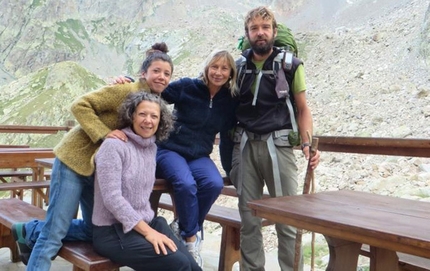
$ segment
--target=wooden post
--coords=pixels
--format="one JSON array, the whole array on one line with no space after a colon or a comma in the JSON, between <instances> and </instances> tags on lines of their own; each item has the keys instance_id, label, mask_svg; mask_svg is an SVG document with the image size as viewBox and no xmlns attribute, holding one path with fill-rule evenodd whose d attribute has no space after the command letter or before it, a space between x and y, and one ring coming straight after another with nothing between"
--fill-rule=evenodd
<instances>
[{"instance_id":1,"label":"wooden post","mask_svg":"<svg viewBox=\"0 0 430 271\"><path fill-rule=\"evenodd\" d=\"M317 152L319 139L317 138L313 138L311 144L309 151L309 156L308 163L306 171L305 180L303 187L303 194L309 194L311 191L311 186L314 187L313 181L314 177L314 173L312 167L311 169L310 161L311 163L311 158L315 156ZM298 271L299 269L299 265L301 257L301 252L302 238L303 230L297 228L296 237L295 249L294 266L294 271ZM312 269L310 270L313 270L313 259L312 261L311 267ZM309 134L308 137L310 138ZM313 188L312 191L313 193Z\"/></svg>"}]
</instances>

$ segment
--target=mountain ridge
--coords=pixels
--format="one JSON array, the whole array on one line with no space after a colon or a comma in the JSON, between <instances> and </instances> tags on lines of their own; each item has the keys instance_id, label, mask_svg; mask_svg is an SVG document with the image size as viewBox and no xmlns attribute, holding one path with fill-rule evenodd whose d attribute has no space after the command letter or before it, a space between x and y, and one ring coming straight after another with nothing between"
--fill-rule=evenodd
<instances>
[{"instance_id":1,"label":"mountain ridge","mask_svg":"<svg viewBox=\"0 0 430 271\"><path fill-rule=\"evenodd\" d=\"M69 107L73 100L89 91L103 86L106 83L96 75L90 72L75 62L69 61L65 61L49 65L50 66L46 67L22 77L5 86L2 86L2 94L0 97L0 123L5 124L30 125L41 126L64 126L67 121L74 119ZM53 135L29 134L0 134L0 142L5 142L5 144L19 145L23 144L35 147L54 147L62 137L63 133Z\"/></svg>"},{"instance_id":2,"label":"mountain ridge","mask_svg":"<svg viewBox=\"0 0 430 271\"><path fill-rule=\"evenodd\" d=\"M0 16L0 54L2 69L17 80L1 85L0 122L4 124L39 125L63 125L63 121L71 116L67 108L75 97L101 86L108 75L128 74L136 77L145 50L155 42L164 41L168 44L175 65L173 80L185 76L197 77L206 56L215 48L224 48L231 51L235 57L241 53L235 48L238 38L243 35L243 17L250 8L262 4L284 7L276 10L278 21L286 23L292 29L300 48L299 56L304 60L307 75L308 99L314 115L315 134L326 135L404 137L430 137L430 128L421 127L423 122L428 122L430 82L425 45L430 33L428 3L423 0L402 0L392 3L388 0L330 0L324 5L316 0L287 1L285 5L278 1L244 1L240 3L222 0L215 4L210 1L146 1L139 8L136 1L130 1L127 7L112 2L88 1L80 5L72 1L65 6L53 5L42 14L41 8L51 4L52 0L40 1L38 6L24 5L15 10L19 4L6 1L9 6ZM53 72L39 97L27 97L23 93L34 95L40 91L32 88L39 85L26 77L38 65L29 48L41 48L35 51L41 60L61 63L68 58L91 74L78 77L88 84L73 85L74 75ZM56 45L51 36L63 34L61 39L70 41L69 46L83 49L78 54L49 52L36 39L25 46L14 38L15 43L7 43L14 28L6 30L5 26L21 25L17 21L25 22L20 26L23 35L31 30L35 32L31 37L41 36L46 44ZM28 101L49 99L49 83L64 85L64 90L59 87L55 91L67 93L64 100L56 99L57 104L45 109L41 102L33 103L47 111L56 108L62 108L42 119L27 113ZM36 24L24 16L11 16L19 12L37 10L37 21L44 32L37 32ZM92 23L109 13L112 18L111 26L105 24L106 18L99 24ZM131 19L136 24L118 24L129 12ZM59 16L43 22L57 8ZM369 8L359 12L361 6L375 8L372 13L367 14ZM379 116L371 113L374 108L380 109ZM96 36L91 39L85 39L91 32ZM45 72L43 67L33 72ZM396 112L409 112L399 116ZM4 23L7 18L16 20ZM16 63L16 68L11 68L11 63ZM77 16L88 19L80 21ZM15 45L18 53L13 55ZM53 65L51 71L60 66ZM0 0L2 7L6 0ZM395 123L395 129L388 128ZM310 23L307 18L314 16ZM28 57L23 57L24 52L28 53ZM117 48L111 44L121 44ZM51 29L52 24L59 28ZM85 42L79 44L78 38ZM30 28L24 29L25 23ZM55 116L61 113L64 117Z\"/></svg>"}]
</instances>

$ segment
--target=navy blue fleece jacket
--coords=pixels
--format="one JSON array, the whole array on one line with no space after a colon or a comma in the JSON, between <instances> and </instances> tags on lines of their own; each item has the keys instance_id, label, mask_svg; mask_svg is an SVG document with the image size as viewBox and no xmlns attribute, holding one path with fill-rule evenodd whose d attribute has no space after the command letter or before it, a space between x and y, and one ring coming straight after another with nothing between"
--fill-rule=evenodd
<instances>
[{"instance_id":1,"label":"navy blue fleece jacket","mask_svg":"<svg viewBox=\"0 0 430 271\"><path fill-rule=\"evenodd\" d=\"M174 104L176 118L175 129L170 135L167 141L160 143L158 147L175 151L187 159L194 159L202 157L207 157L212 151L216 134L231 129L235 123L235 112L237 101L231 96L229 88L222 88L211 100L209 90L202 80L197 78L183 78L172 83L162 92L161 96L169 103Z\"/></svg>"}]
</instances>

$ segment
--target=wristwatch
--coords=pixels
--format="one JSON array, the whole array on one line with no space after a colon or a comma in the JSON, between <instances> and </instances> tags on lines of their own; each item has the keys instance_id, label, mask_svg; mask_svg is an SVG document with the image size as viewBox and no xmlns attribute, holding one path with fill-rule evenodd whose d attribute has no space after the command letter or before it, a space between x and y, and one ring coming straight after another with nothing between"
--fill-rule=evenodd
<instances>
[{"instance_id":1,"label":"wristwatch","mask_svg":"<svg viewBox=\"0 0 430 271\"><path fill-rule=\"evenodd\" d=\"M302 142L301 147L302 152L305 147L310 147L310 143L306 142L307 143L303 143Z\"/></svg>"}]
</instances>

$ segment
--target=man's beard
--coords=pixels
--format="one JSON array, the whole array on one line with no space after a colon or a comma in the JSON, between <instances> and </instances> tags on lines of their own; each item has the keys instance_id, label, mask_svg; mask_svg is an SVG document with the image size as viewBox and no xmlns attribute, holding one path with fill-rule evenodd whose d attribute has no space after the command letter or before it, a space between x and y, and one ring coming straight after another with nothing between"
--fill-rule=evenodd
<instances>
[{"instance_id":1,"label":"man's beard","mask_svg":"<svg viewBox=\"0 0 430 271\"><path fill-rule=\"evenodd\" d=\"M263 45L257 45L257 42L256 42L249 40L250 45L253 52L259 55L264 55L269 53L272 48L274 44L274 37L271 38L271 39L267 41L268 42Z\"/></svg>"}]
</instances>

